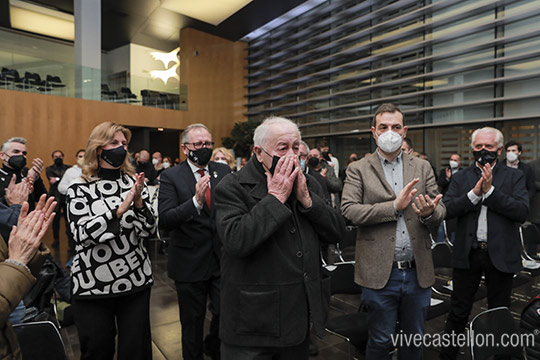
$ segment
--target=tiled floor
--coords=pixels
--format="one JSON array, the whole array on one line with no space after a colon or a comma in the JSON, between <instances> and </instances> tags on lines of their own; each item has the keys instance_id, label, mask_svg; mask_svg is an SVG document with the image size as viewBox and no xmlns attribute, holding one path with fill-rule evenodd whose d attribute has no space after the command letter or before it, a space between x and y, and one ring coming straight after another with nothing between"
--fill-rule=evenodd
<instances>
[{"instance_id":1,"label":"tiled floor","mask_svg":"<svg viewBox=\"0 0 540 360\"><path fill-rule=\"evenodd\" d=\"M152 289L151 304L151 313L153 352L153 358L157 360L164 359L182 359L181 352L181 333L176 296L173 283L166 275L166 257L156 253L151 245L151 255L154 273L155 284ZM322 339L313 336L313 342L318 346L319 354L311 359L340 360L349 360L349 347L347 342L335 336L328 334ZM522 309L528 300L540 292L538 279L534 278L532 282L515 289L511 309L517 320ZM329 317L356 311L360 299L356 296L339 296L332 299ZM79 359L80 355L75 326L62 328L61 332L65 342L69 359ZM444 326L445 315L426 322L426 332L431 333L441 332ZM424 349L424 359L436 359L438 355L438 349ZM473 315L486 308L485 301L479 301L474 305ZM466 359L471 358L466 351L460 355L460 359ZM345 258L351 259L353 253L346 251ZM206 326L210 325L207 317ZM64 260L65 254L59 257Z\"/></svg>"}]
</instances>

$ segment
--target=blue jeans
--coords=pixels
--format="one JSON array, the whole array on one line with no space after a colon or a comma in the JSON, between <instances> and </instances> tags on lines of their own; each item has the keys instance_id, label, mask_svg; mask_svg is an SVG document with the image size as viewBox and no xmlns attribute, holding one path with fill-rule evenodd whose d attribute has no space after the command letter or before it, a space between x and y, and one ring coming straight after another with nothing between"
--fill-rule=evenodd
<instances>
[{"instance_id":1,"label":"blue jeans","mask_svg":"<svg viewBox=\"0 0 540 360\"><path fill-rule=\"evenodd\" d=\"M391 336L397 333L408 334L419 334L423 335L424 323L427 312L430 305L431 288L422 288L418 285L416 268L401 270L393 268L388 282L384 288L377 290L363 287L362 297L364 304L367 305L368 313L369 338L366 351L366 359L389 359L389 353L394 347ZM398 359L411 360L422 358L422 348L402 346L398 350Z\"/></svg>"},{"instance_id":2,"label":"blue jeans","mask_svg":"<svg viewBox=\"0 0 540 360\"><path fill-rule=\"evenodd\" d=\"M10 314L8 319L12 325L19 324L21 323L25 316L25 312L26 308L22 299L17 306L11 314Z\"/></svg>"}]
</instances>

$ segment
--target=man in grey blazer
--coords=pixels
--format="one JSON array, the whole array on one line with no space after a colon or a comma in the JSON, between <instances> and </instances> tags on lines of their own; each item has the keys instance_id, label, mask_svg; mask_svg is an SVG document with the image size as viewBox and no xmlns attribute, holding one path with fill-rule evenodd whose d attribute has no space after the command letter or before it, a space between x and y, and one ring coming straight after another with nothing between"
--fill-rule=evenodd
<instances>
[{"instance_id":1,"label":"man in grey blazer","mask_svg":"<svg viewBox=\"0 0 540 360\"><path fill-rule=\"evenodd\" d=\"M355 281L363 287L363 300L368 309L369 338L366 353L366 359L389 359L389 351L395 346L399 346L398 359L421 359L422 348L392 343L392 339L399 321L398 333L406 334L422 334L426 311L430 304L431 288L434 278L429 232L435 230L446 214L430 164L426 161L403 153L401 146L407 130L401 110L392 104L382 104L376 112L371 129L378 146L376 151L370 156L353 163L348 168L343 193L341 209L345 217L360 228L357 236Z\"/></svg>"}]
</instances>

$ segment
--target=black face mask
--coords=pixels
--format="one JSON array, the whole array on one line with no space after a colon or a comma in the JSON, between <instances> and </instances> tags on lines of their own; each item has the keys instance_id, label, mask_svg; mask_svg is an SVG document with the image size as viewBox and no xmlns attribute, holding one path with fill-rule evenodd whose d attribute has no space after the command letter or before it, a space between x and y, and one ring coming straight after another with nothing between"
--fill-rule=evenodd
<instances>
[{"instance_id":1,"label":"black face mask","mask_svg":"<svg viewBox=\"0 0 540 360\"><path fill-rule=\"evenodd\" d=\"M329 162L331 161L329 154L329 152L328 151L324 151L323 153L322 151L322 155L325 160Z\"/></svg>"},{"instance_id":2,"label":"black face mask","mask_svg":"<svg viewBox=\"0 0 540 360\"><path fill-rule=\"evenodd\" d=\"M319 164L320 161L319 158L315 157L312 157L308 159L308 166L310 166L312 168L316 168Z\"/></svg>"},{"instance_id":3,"label":"black face mask","mask_svg":"<svg viewBox=\"0 0 540 360\"><path fill-rule=\"evenodd\" d=\"M278 162L280 159L281 158L275 155L273 156L272 157L272 164L268 171L273 175ZM268 152L261 147L262 150L269 156L271 156ZM264 165L263 162L262 164Z\"/></svg>"},{"instance_id":4,"label":"black face mask","mask_svg":"<svg viewBox=\"0 0 540 360\"><path fill-rule=\"evenodd\" d=\"M8 165L12 167L15 170L20 170L25 167L26 163L26 159L24 155L14 155L10 157L8 161Z\"/></svg>"},{"instance_id":5,"label":"black face mask","mask_svg":"<svg viewBox=\"0 0 540 360\"><path fill-rule=\"evenodd\" d=\"M189 150L188 157L191 161L200 166L206 166L210 160L212 153L212 149L206 148L205 147L195 150Z\"/></svg>"},{"instance_id":6,"label":"black face mask","mask_svg":"<svg viewBox=\"0 0 540 360\"><path fill-rule=\"evenodd\" d=\"M122 144L121 146L118 147L113 149L103 150L102 149L101 158L110 165L115 168L119 168L124 162L127 154L127 152Z\"/></svg>"},{"instance_id":7,"label":"black face mask","mask_svg":"<svg viewBox=\"0 0 540 360\"><path fill-rule=\"evenodd\" d=\"M497 151L489 151L485 149L484 149L477 151L473 151L473 155L476 161L482 165L489 163L491 164L492 162L496 160L498 156Z\"/></svg>"},{"instance_id":8,"label":"black face mask","mask_svg":"<svg viewBox=\"0 0 540 360\"><path fill-rule=\"evenodd\" d=\"M63 159L61 158L58 158L54 159L54 164L57 166L62 166L63 164Z\"/></svg>"}]
</instances>

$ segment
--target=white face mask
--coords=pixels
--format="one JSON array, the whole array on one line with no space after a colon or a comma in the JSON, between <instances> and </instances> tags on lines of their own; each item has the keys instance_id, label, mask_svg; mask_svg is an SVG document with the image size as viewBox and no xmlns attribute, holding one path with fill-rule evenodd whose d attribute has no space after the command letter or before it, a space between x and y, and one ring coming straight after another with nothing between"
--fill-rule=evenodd
<instances>
[{"instance_id":1,"label":"white face mask","mask_svg":"<svg viewBox=\"0 0 540 360\"><path fill-rule=\"evenodd\" d=\"M154 165L158 164L159 160L158 162L158 159L154 158L152 160L152 164Z\"/></svg>"},{"instance_id":2,"label":"white face mask","mask_svg":"<svg viewBox=\"0 0 540 360\"><path fill-rule=\"evenodd\" d=\"M459 164L457 161L451 160L450 159L449 164L451 169L455 169L458 168Z\"/></svg>"},{"instance_id":3,"label":"white face mask","mask_svg":"<svg viewBox=\"0 0 540 360\"><path fill-rule=\"evenodd\" d=\"M377 141L378 146L383 152L388 153L392 153L396 151L401 148L403 140L401 135L391 130L389 130L378 136Z\"/></svg>"},{"instance_id":4,"label":"white face mask","mask_svg":"<svg viewBox=\"0 0 540 360\"><path fill-rule=\"evenodd\" d=\"M509 162L513 162L517 160L519 156L517 153L513 152L507 152L506 157Z\"/></svg>"},{"instance_id":5,"label":"white face mask","mask_svg":"<svg viewBox=\"0 0 540 360\"><path fill-rule=\"evenodd\" d=\"M221 160L217 160L214 162L221 163L227 165L228 165L228 162L226 160L220 159Z\"/></svg>"},{"instance_id":6,"label":"white face mask","mask_svg":"<svg viewBox=\"0 0 540 360\"><path fill-rule=\"evenodd\" d=\"M164 162L163 164L163 168L165 168L165 169L170 167L170 163L168 162Z\"/></svg>"}]
</instances>

